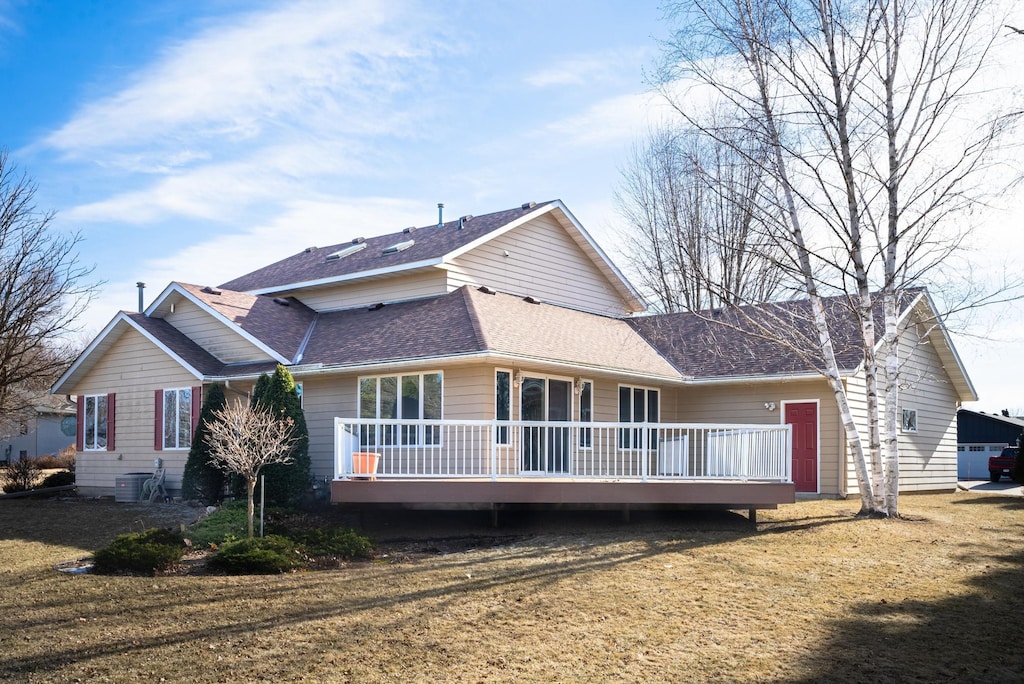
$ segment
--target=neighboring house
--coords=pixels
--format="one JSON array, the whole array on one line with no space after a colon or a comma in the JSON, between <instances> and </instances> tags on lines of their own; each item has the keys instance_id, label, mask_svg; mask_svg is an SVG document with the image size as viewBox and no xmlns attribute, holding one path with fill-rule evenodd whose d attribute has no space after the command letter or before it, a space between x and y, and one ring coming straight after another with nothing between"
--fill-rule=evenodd
<instances>
[{"instance_id":1,"label":"neighboring house","mask_svg":"<svg viewBox=\"0 0 1024 684\"><path fill-rule=\"evenodd\" d=\"M46 395L40 397L37 404L33 407L30 418L20 423L16 434L0 440L0 462L5 463L15 462L22 458L34 458L46 455L58 455L60 451L74 445L76 430L76 414L75 405L62 396Z\"/></svg>"},{"instance_id":2,"label":"neighboring house","mask_svg":"<svg viewBox=\"0 0 1024 684\"><path fill-rule=\"evenodd\" d=\"M794 490L833 497L857 489L833 397L824 379L806 361L693 315L635 316L646 309L641 297L559 200L319 248L313 247L217 287L171 283L143 313L118 313L56 384L53 391L78 396L80 424L77 483L83 493L109 494L122 473L149 469L155 456L164 459L169 489L178 489L204 385L221 383L229 396L244 399L260 375L283 363L301 385L315 475L330 481L333 501L402 503L713 504L756 508L794 500ZM956 479L955 410L975 394L926 293L911 294L902 309L904 376L901 486L904 490L953 489ZM857 416L863 421L863 380L858 356L846 348L841 361ZM829 300L834 333L841 346L857 335L856 319L843 298ZM380 455L374 479L358 477L356 452ZM785 304L798 319L804 303Z\"/></svg>"},{"instance_id":3,"label":"neighboring house","mask_svg":"<svg viewBox=\"0 0 1024 684\"><path fill-rule=\"evenodd\" d=\"M989 479L988 458L994 455L999 455L1004 447L1017 445L1024 428L1024 418L1006 416L974 411L966 409L958 409L957 417L958 478L963 479Z\"/></svg>"}]
</instances>

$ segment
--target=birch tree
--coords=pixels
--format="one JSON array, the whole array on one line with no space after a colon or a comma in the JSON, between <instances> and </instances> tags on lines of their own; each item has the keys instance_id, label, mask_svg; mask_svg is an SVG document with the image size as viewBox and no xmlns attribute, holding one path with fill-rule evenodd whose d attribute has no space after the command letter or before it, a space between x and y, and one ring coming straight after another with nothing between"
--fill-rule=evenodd
<instances>
[{"instance_id":1,"label":"birch tree","mask_svg":"<svg viewBox=\"0 0 1024 684\"><path fill-rule=\"evenodd\" d=\"M835 396L856 470L863 514L898 515L899 346L898 303L902 293L928 283L961 248L967 232L956 218L985 196L981 187L991 156L1013 119L977 109L978 93L972 90L1001 24L987 14L984 0L692 0L670 4L668 16L682 27L664 47L666 60L658 84L684 121L726 145L730 137L693 106L695 92L708 93L755 124L763 142L771 151L760 168L780 186L777 214L785 219L786 230L776 234L792 258L788 265L810 300L824 373ZM821 302L824 294L848 293L859 318L868 421L864 436L852 417ZM880 305L884 327L881 346L875 329L876 305Z\"/></svg>"},{"instance_id":2,"label":"birch tree","mask_svg":"<svg viewBox=\"0 0 1024 684\"><path fill-rule=\"evenodd\" d=\"M237 474L245 480L247 496L248 538L254 537L254 498L255 486L261 469L270 464L286 464L291 462L295 439L293 435L294 422L289 418L280 418L257 402L250 406L240 402L234 402L212 413L213 419L207 426L206 442L209 447L211 461L226 472Z\"/></svg>"}]
</instances>

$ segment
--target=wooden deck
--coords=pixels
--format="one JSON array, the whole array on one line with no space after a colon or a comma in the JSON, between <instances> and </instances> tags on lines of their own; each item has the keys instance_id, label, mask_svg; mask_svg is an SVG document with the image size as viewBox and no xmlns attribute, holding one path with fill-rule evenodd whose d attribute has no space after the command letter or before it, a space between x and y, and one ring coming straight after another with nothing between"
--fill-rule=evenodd
<instances>
[{"instance_id":1,"label":"wooden deck","mask_svg":"<svg viewBox=\"0 0 1024 684\"><path fill-rule=\"evenodd\" d=\"M485 479L403 479L336 480L331 483L331 502L339 504L444 505L457 504L476 505L509 504L585 505L667 505L703 507L708 506L737 509L777 508L778 504L795 502L795 488L792 483L739 481L647 481L576 480L547 478Z\"/></svg>"}]
</instances>

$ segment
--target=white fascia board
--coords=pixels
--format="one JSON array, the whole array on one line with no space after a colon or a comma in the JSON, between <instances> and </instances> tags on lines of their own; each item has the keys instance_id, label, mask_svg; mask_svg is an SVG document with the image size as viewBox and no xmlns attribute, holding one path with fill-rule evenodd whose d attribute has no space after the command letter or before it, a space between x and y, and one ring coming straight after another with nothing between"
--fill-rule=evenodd
<instances>
[{"instance_id":1,"label":"white fascia board","mask_svg":"<svg viewBox=\"0 0 1024 684\"><path fill-rule=\"evenodd\" d=\"M290 283L284 285L252 290L246 290L245 293L255 295L264 295L344 282L380 276L390 275L396 273L441 265L444 261L441 257L424 260L377 269L362 271L309 281Z\"/></svg>"},{"instance_id":2,"label":"white fascia board","mask_svg":"<svg viewBox=\"0 0 1024 684\"><path fill-rule=\"evenodd\" d=\"M128 318L122 310L116 315L92 341L65 372L52 386L50 390L50 394L57 394L61 393L62 386L85 364L91 355L111 333L117 324L123 320Z\"/></svg>"},{"instance_id":3,"label":"white fascia board","mask_svg":"<svg viewBox=\"0 0 1024 684\"><path fill-rule=\"evenodd\" d=\"M126 325L137 331L163 352L199 380L204 378L203 374L188 363L142 327L136 324L125 312L121 310L87 347L71 366L51 388L50 393L54 394L67 393L62 391L63 385L86 363L89 358L117 328Z\"/></svg>"},{"instance_id":4,"label":"white fascia board","mask_svg":"<svg viewBox=\"0 0 1024 684\"><path fill-rule=\"evenodd\" d=\"M978 401L978 394L954 345L945 324L938 318L937 309L933 299L927 290L923 289L897 315L897 327L903 326L908 320L917 306L922 305L926 306L934 323L932 333L938 330L941 338L960 375L969 394L963 401ZM875 351L879 353L884 343L884 337L880 337L875 346ZM936 352L941 356L941 352L937 348ZM950 369L945 369L948 375Z\"/></svg>"},{"instance_id":5,"label":"white fascia board","mask_svg":"<svg viewBox=\"0 0 1024 684\"><path fill-rule=\"evenodd\" d=\"M930 294L925 289L907 308L907 316L917 303L923 301L927 306L936 324L932 332L937 329L940 333L945 346L948 350L969 392L969 396L963 400L970 401L978 401L978 394L953 343L948 330L943 322L938 318L936 306Z\"/></svg>"},{"instance_id":6,"label":"white fascia board","mask_svg":"<svg viewBox=\"0 0 1024 684\"><path fill-rule=\"evenodd\" d=\"M198 298L174 281L147 310L147 316L158 307L172 292L176 292L196 305L226 327L231 330L278 362L284 365L288 364L291 360L286 358L256 337L249 333L202 300Z\"/></svg>"},{"instance_id":7,"label":"white fascia board","mask_svg":"<svg viewBox=\"0 0 1024 684\"><path fill-rule=\"evenodd\" d=\"M566 206L559 200L555 200L553 204L557 205L574 226L580 234L602 259L607 267L614 273L616 277L632 295L638 303L642 305L645 311L650 305L643 296L637 291L621 271L602 249L589 233Z\"/></svg>"},{"instance_id":8,"label":"white fascia board","mask_svg":"<svg viewBox=\"0 0 1024 684\"><path fill-rule=\"evenodd\" d=\"M827 380L826 376L818 372L807 372L798 374L780 375L733 376L721 378L688 378L683 381L688 385L720 385L776 383L782 382L801 381L816 379ZM841 370L839 374L841 378L848 378L856 375L858 371Z\"/></svg>"},{"instance_id":9,"label":"white fascia board","mask_svg":"<svg viewBox=\"0 0 1024 684\"><path fill-rule=\"evenodd\" d=\"M574 375L586 374L626 376L651 382L668 383L683 383L681 376L668 376L630 371L626 369L618 369L565 362L524 355L505 354L490 352L469 352L462 354L427 356L418 358L344 365L311 364L307 366L298 365L288 367L289 372L296 377L324 374L357 373L379 373L385 371L409 369L427 365L441 367L452 362L462 363L471 362L492 363L511 366L528 365L554 367L564 369L567 374ZM229 376L223 379L240 380L249 378L249 376ZM222 379L210 377L210 382Z\"/></svg>"}]
</instances>

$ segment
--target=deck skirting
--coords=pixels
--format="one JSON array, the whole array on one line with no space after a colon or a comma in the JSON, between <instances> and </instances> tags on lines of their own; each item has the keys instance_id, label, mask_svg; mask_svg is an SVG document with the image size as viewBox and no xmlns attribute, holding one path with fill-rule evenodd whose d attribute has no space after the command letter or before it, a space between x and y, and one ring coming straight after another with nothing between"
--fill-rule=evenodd
<instances>
[{"instance_id":1,"label":"deck skirting","mask_svg":"<svg viewBox=\"0 0 1024 684\"><path fill-rule=\"evenodd\" d=\"M774 508L780 503L795 503L795 489L793 483L716 481L575 481L523 478L512 480L458 480L418 479L334 480L331 484L331 502L342 504L570 504L576 505L637 504L709 505L736 508Z\"/></svg>"}]
</instances>

